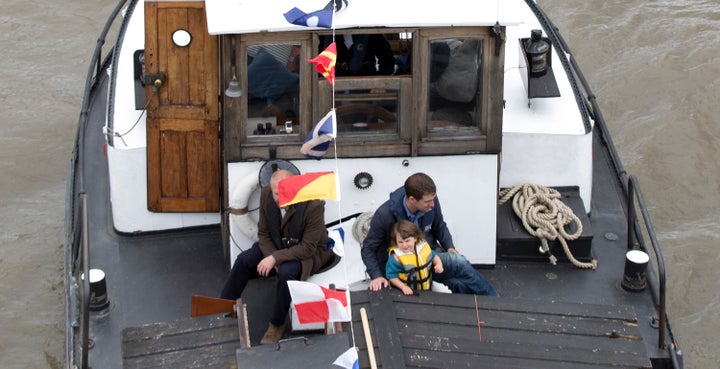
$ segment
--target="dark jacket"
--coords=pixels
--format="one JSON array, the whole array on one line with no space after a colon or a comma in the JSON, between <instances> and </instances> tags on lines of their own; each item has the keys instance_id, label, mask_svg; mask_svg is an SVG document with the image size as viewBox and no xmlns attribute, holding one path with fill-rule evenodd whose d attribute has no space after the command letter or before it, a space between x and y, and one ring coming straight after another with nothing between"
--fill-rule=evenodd
<instances>
[{"instance_id":1,"label":"dark jacket","mask_svg":"<svg viewBox=\"0 0 720 369\"><path fill-rule=\"evenodd\" d=\"M302 266L301 280L306 280L311 274L316 272L332 258L332 252L326 250L327 234L324 222L324 208L325 202L321 200L307 201L302 223L302 235L297 243L289 247L274 244L270 232L270 221L280 222L280 227L283 237L288 236L291 220L296 212L297 205L291 205L287 207L287 211L283 219L279 219L279 212L275 212L276 217L269 217L268 206L277 207L269 187L262 189L260 201L260 213L258 225L259 247L265 257L273 255L277 265L290 260L297 260L301 262Z\"/></svg>"},{"instance_id":2,"label":"dark jacket","mask_svg":"<svg viewBox=\"0 0 720 369\"><path fill-rule=\"evenodd\" d=\"M380 34L355 34L353 37L353 44L349 50L344 42L346 36L342 35L336 35L336 45L337 59L335 72L337 76L358 76L389 75L393 74L395 70L395 59L392 48L384 36ZM321 46L321 50L325 49L333 40L331 37L323 37Z\"/></svg>"},{"instance_id":3,"label":"dark jacket","mask_svg":"<svg viewBox=\"0 0 720 369\"><path fill-rule=\"evenodd\" d=\"M362 246L361 255L369 276L373 279L384 275L388 256L388 250L392 243L390 235L393 225L400 220L408 220L403 203L405 195L405 188L401 187L390 194L389 200L385 202L376 210L371 221L370 228ZM436 196L435 201L435 207L420 219L420 227L429 245L436 251L446 251L454 247L451 235L444 220L439 200Z\"/></svg>"}]
</instances>

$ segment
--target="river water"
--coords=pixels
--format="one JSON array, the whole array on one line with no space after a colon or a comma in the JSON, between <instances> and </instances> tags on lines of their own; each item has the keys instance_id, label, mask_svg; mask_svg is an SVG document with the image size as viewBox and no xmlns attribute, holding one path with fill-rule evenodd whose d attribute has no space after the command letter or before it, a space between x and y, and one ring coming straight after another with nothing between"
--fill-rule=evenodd
<instances>
[{"instance_id":1,"label":"river water","mask_svg":"<svg viewBox=\"0 0 720 369\"><path fill-rule=\"evenodd\" d=\"M638 177L658 235L669 276L668 309L673 328L684 353L686 368L720 368L720 295L718 291L720 255L717 244L720 233L720 49L720 9L717 0L605 0L539 0L559 28L597 96L626 169ZM98 34L115 3L111 0L44 2L33 0L6 0L0 18L1 48L0 71L3 132L0 136L0 357L4 368L64 368L64 321L62 265L63 220L65 183L88 64Z\"/></svg>"}]
</instances>

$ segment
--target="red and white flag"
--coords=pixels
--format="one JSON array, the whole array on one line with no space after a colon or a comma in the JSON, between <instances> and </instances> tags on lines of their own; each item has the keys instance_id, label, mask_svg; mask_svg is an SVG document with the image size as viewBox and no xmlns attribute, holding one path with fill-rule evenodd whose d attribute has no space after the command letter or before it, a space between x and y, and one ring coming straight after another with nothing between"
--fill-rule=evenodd
<instances>
[{"instance_id":1,"label":"red and white flag","mask_svg":"<svg viewBox=\"0 0 720 369\"><path fill-rule=\"evenodd\" d=\"M300 281L288 281L288 285L292 301L297 314L298 320L301 324L346 321L350 321L349 300L349 296L347 291L329 289L312 283Z\"/></svg>"}]
</instances>

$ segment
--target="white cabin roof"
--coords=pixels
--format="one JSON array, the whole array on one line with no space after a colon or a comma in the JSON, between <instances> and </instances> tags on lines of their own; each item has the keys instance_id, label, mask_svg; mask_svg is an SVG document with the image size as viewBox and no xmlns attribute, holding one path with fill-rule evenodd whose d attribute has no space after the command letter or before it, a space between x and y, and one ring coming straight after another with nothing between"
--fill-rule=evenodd
<instances>
[{"instance_id":1,"label":"white cabin roof","mask_svg":"<svg viewBox=\"0 0 720 369\"><path fill-rule=\"evenodd\" d=\"M349 4L335 14L334 28L339 29L366 27L430 27L453 26L490 26L499 22L502 25L515 25L522 22L521 11L517 8L526 6L522 1L514 0L349 0ZM322 9L330 0L274 0L270 1L250 0L206 0L205 3L209 33L214 35L223 34L232 34L305 30L309 28L290 24L283 15L294 7L308 13Z\"/></svg>"}]
</instances>

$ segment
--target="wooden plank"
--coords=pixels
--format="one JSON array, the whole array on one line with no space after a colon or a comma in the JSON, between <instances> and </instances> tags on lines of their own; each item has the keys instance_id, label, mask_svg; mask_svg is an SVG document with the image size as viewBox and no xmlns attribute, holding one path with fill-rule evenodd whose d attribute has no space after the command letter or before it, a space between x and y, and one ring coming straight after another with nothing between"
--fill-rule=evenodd
<instances>
[{"instance_id":1,"label":"wooden plank","mask_svg":"<svg viewBox=\"0 0 720 369\"><path fill-rule=\"evenodd\" d=\"M184 319L171 322L157 323L123 329L122 351L123 361L123 367L127 369L142 368L227 368L235 365L235 350L240 347L236 319L214 316L204 316L204 317Z\"/></svg>"},{"instance_id":2,"label":"wooden plank","mask_svg":"<svg viewBox=\"0 0 720 369\"><path fill-rule=\"evenodd\" d=\"M236 301L231 300L200 295L191 295L191 311L190 316L192 317L233 312Z\"/></svg>"},{"instance_id":3,"label":"wooden plank","mask_svg":"<svg viewBox=\"0 0 720 369\"><path fill-rule=\"evenodd\" d=\"M172 322L150 324L123 330L122 354L124 368L228 368L235 364L235 350L240 347L237 326L235 319L215 316L185 319Z\"/></svg>"},{"instance_id":4,"label":"wooden plank","mask_svg":"<svg viewBox=\"0 0 720 369\"><path fill-rule=\"evenodd\" d=\"M567 363L555 361L549 361L512 357L502 357L479 355L461 354L454 352L444 352L410 349L406 349L404 354L409 366L427 368L482 368L505 369L611 369L609 368L618 369L618 367L601 365L590 365L579 363Z\"/></svg>"},{"instance_id":5,"label":"wooden plank","mask_svg":"<svg viewBox=\"0 0 720 369\"><path fill-rule=\"evenodd\" d=\"M450 351L459 353L532 359L537 360L623 366L630 367L643 367L650 366L649 360L644 357L644 344L639 341L602 337L506 329L481 327L481 340L477 327L463 326L454 326L443 323L413 322L401 322L397 325L403 328L400 333L403 338L403 344L406 349L414 349L436 351Z\"/></svg>"},{"instance_id":6,"label":"wooden plank","mask_svg":"<svg viewBox=\"0 0 720 369\"><path fill-rule=\"evenodd\" d=\"M138 357L123 359L123 369L150 368L184 368L189 369L198 368L213 368L224 369L231 368L236 366L236 360L235 353L238 346L238 342L229 342L210 346L206 346L186 349L165 353L161 355L147 355Z\"/></svg>"},{"instance_id":7,"label":"wooden plank","mask_svg":"<svg viewBox=\"0 0 720 369\"><path fill-rule=\"evenodd\" d=\"M356 310L362 306L386 306L392 303L393 311L372 312L374 338L384 336L378 330L394 327L400 330L393 332L401 341L404 364L408 367L438 368L447 367L475 367L498 368L606 368L615 367L652 368L637 326L637 319L632 307L566 303L559 302L539 304L535 301L523 299L476 297L471 295L424 293L419 296L405 296L393 289L382 293L370 293L363 291L351 294L354 314L353 326L357 333ZM360 338L357 342L361 367L367 367L367 351ZM390 351L397 353L397 348L388 349L391 345L376 343L376 350L381 358ZM478 331L478 319L484 322ZM611 338L615 332L619 338Z\"/></svg>"},{"instance_id":8,"label":"wooden plank","mask_svg":"<svg viewBox=\"0 0 720 369\"><path fill-rule=\"evenodd\" d=\"M183 323L173 322L163 322L125 328L122 333L123 341L130 341L147 339L149 337L158 337L162 335L171 335L186 334L193 331L201 329L220 329L224 327L235 327L235 319L218 316L205 316L196 318L179 320Z\"/></svg>"},{"instance_id":9,"label":"wooden plank","mask_svg":"<svg viewBox=\"0 0 720 369\"><path fill-rule=\"evenodd\" d=\"M441 311L434 306L403 303L397 304L396 311L397 319L414 320L420 320L429 314L435 314L444 322L448 324L475 326L478 318L486 322L486 326L519 330L543 331L549 333L577 334L586 335L605 336L615 332L624 335L638 335L636 324L622 320L590 317L583 317L531 312L519 312L478 309L476 314L475 309L467 309L455 307L444 307Z\"/></svg>"},{"instance_id":10,"label":"wooden plank","mask_svg":"<svg viewBox=\"0 0 720 369\"><path fill-rule=\"evenodd\" d=\"M524 313L529 312L585 317L595 317L633 321L637 321L634 310L631 306L612 306L595 304L575 303L552 301L538 301L526 299L487 297L489 296L477 296L478 305L484 309ZM463 294L449 294L425 293L420 296L404 296L399 292L395 292L395 300L399 302L406 302L418 304L427 304L433 306L475 308L475 300Z\"/></svg>"},{"instance_id":11,"label":"wooden plank","mask_svg":"<svg viewBox=\"0 0 720 369\"><path fill-rule=\"evenodd\" d=\"M224 318L221 324L211 324L212 322L205 319L195 318L190 318L167 323L160 323L128 329L123 332L123 341L122 346L123 358L129 358L185 351L211 347L230 343L236 348L240 346L239 336L235 320L231 318Z\"/></svg>"},{"instance_id":12,"label":"wooden plank","mask_svg":"<svg viewBox=\"0 0 720 369\"><path fill-rule=\"evenodd\" d=\"M387 288L377 292L368 292L370 296L370 307L369 311L373 318L373 324L375 335L372 342L379 347L379 361L384 368L389 368L400 369L405 368L405 363L402 354L402 344L398 335L399 328L397 324L392 296Z\"/></svg>"}]
</instances>

